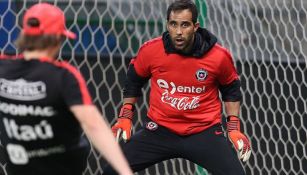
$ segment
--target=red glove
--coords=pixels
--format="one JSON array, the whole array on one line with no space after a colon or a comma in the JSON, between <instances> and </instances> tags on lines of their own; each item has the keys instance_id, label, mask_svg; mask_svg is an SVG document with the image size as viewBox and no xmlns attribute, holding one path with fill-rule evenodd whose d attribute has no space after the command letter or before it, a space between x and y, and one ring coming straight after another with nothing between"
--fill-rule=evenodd
<instances>
[{"instance_id":1,"label":"red glove","mask_svg":"<svg viewBox=\"0 0 307 175\"><path fill-rule=\"evenodd\" d=\"M132 119L134 112L134 105L129 103L127 103L123 105L120 111L120 113L116 123L113 125L112 130L113 133L116 138L117 142L118 141L120 137L126 142L130 139L131 135L132 127Z\"/></svg>"},{"instance_id":2,"label":"red glove","mask_svg":"<svg viewBox=\"0 0 307 175\"><path fill-rule=\"evenodd\" d=\"M228 137L229 139L232 143L236 150L237 150L239 159L242 159L243 161L244 162L248 160L251 154L251 148L250 143L246 135L243 134L240 129L240 120L238 117L234 116L228 116L227 121L227 125Z\"/></svg>"}]
</instances>

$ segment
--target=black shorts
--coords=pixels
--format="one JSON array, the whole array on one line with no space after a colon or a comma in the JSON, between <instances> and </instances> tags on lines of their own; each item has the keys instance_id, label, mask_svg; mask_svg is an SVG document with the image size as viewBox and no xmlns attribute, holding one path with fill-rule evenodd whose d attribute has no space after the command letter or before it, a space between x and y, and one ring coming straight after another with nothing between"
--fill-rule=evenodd
<instances>
[{"instance_id":1,"label":"black shorts","mask_svg":"<svg viewBox=\"0 0 307 175\"><path fill-rule=\"evenodd\" d=\"M232 147L230 142L226 138L222 130L222 126L219 124L213 126L206 130L199 133L187 136L180 136L170 131L164 127L160 126L154 130L150 130L145 127L134 134L129 142L123 145L123 150L130 165L134 172L137 172L162 161L174 158L184 158L203 167L214 175L244 175L245 173L235 151ZM105 174L117 174L109 166L104 169ZM147 121L144 126L146 126L149 121Z\"/></svg>"}]
</instances>

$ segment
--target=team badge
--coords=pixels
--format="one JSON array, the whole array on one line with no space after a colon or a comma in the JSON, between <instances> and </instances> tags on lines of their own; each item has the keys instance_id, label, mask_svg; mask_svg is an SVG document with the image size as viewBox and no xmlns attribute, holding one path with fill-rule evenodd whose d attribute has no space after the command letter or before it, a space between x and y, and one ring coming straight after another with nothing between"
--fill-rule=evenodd
<instances>
[{"instance_id":1,"label":"team badge","mask_svg":"<svg viewBox=\"0 0 307 175\"><path fill-rule=\"evenodd\" d=\"M208 72L207 71L203 69L199 69L196 73L196 77L198 81L204 81L208 75Z\"/></svg>"},{"instance_id":2,"label":"team badge","mask_svg":"<svg viewBox=\"0 0 307 175\"><path fill-rule=\"evenodd\" d=\"M158 125L154 122L151 121L147 123L146 126L147 129L153 131L157 129L158 127Z\"/></svg>"}]
</instances>

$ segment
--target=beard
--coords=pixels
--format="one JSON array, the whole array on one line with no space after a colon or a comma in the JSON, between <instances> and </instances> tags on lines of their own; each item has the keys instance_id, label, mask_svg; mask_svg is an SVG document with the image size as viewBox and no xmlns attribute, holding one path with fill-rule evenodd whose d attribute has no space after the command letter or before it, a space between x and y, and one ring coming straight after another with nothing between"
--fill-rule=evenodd
<instances>
[{"instance_id":1,"label":"beard","mask_svg":"<svg viewBox=\"0 0 307 175\"><path fill-rule=\"evenodd\" d=\"M180 52L185 53L186 53L190 52L193 45L194 37L192 36L187 38L181 37L176 37L172 38L172 43L175 49Z\"/></svg>"}]
</instances>

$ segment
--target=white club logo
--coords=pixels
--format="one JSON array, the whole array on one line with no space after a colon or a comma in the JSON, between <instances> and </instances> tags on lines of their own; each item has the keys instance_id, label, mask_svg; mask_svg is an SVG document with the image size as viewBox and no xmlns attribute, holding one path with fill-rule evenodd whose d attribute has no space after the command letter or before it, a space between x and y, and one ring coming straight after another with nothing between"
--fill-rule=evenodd
<instances>
[{"instance_id":1,"label":"white club logo","mask_svg":"<svg viewBox=\"0 0 307 175\"><path fill-rule=\"evenodd\" d=\"M147 129L153 131L157 129L158 127L158 125L154 122L151 121L147 123L146 126Z\"/></svg>"},{"instance_id":2,"label":"white club logo","mask_svg":"<svg viewBox=\"0 0 307 175\"><path fill-rule=\"evenodd\" d=\"M208 72L204 69L199 69L196 73L196 75L195 75L198 81L204 81L208 75Z\"/></svg>"}]
</instances>

